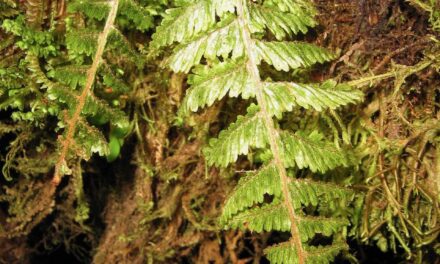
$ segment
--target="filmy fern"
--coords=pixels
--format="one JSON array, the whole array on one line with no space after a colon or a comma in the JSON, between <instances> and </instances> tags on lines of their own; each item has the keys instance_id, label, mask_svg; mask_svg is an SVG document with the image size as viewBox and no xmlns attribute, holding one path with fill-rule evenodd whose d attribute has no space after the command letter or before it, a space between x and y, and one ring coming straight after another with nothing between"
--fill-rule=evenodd
<instances>
[{"instance_id":1,"label":"filmy fern","mask_svg":"<svg viewBox=\"0 0 440 264\"><path fill-rule=\"evenodd\" d=\"M16 46L24 51L25 56L18 66L30 71L32 85L15 84L20 77L13 74L14 67L0 72L2 78L0 100L0 109L13 108L13 119L31 121L36 124L40 120L43 124L49 116L57 116L59 120L56 132L65 131L59 137L59 158L55 162L55 174L53 182L56 186L64 174L69 172L68 165L73 158L78 157L88 160L94 152L112 161L118 156L121 144L129 129L129 121L127 116L118 106L120 99L131 91L131 87L123 79L128 76L124 72L143 68L144 60L122 32L130 30L146 31L154 26L153 17L156 13L155 5L147 6L131 0L107 1L90 1L70 1L67 5L67 13L63 22L66 27L65 38L59 38L55 27L45 30L28 23L23 15L4 20L2 27L17 38ZM108 138L103 134L100 126L110 123L110 132ZM22 102L26 97L28 101ZM28 108L27 103L32 104Z\"/></svg>"},{"instance_id":2,"label":"filmy fern","mask_svg":"<svg viewBox=\"0 0 440 264\"><path fill-rule=\"evenodd\" d=\"M345 85L338 85L331 80L322 84L304 84L290 81L280 82L262 79L259 66L264 62L279 71L289 71L331 60L334 56L324 49L306 43L284 40L300 33L306 33L309 27L316 25L314 18L316 12L309 0L271 0L259 1L237 0L202 0L198 1L178 1L178 7L169 10L153 36L151 47L152 54L157 54L162 47L174 45L174 50L164 62L175 72L191 73L188 78L189 88L181 110L186 113L211 105L227 95L254 101L248 108L246 115L241 116L215 139L211 139L204 152L208 164L225 167L236 161L239 156L248 154L250 149L267 150L270 155L258 170L243 177L226 202L220 222L225 228L242 228L257 232L268 231L289 231L292 237L286 242L267 248L264 253L272 263L330 263L339 252L347 247L342 237L334 235L349 223L344 219L308 215L311 207L318 208L322 205L331 203L337 200L348 200L351 194L350 190L325 183L295 178L292 174L299 169L307 168L314 172L323 173L338 166L350 166L352 157L325 139L319 131L283 131L278 121L295 107L301 107L318 111L337 108L360 100L363 94ZM311 245L317 234L333 238L330 244Z\"/></svg>"}]
</instances>

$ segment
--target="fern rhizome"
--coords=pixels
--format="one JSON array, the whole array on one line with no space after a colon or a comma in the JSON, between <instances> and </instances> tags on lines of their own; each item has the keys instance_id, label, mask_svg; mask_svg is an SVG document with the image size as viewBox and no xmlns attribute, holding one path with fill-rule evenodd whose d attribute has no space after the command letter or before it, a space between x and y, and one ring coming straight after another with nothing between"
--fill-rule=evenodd
<instances>
[{"instance_id":1,"label":"fern rhizome","mask_svg":"<svg viewBox=\"0 0 440 264\"><path fill-rule=\"evenodd\" d=\"M157 29L151 44L152 53L156 53L163 47L175 45L173 52L164 62L175 72L191 73L188 78L189 87L182 108L184 114L212 104L227 94L231 97L240 97L251 101L246 115L241 116L215 139L211 139L204 152L208 164L225 167L236 161L239 155L248 154L251 149L263 151L265 157L258 170L242 177L226 202L220 222L225 228L240 228L258 232L267 231L277 231L290 232L290 240L265 249L266 256L273 263L329 263L341 250L348 249L343 236L338 234L348 223L346 219L322 216L319 207L334 207L353 196L349 189L330 184L293 177L296 171L307 168L314 172L323 173L338 166L349 166L354 160L345 151L326 140L319 131L298 130L294 131L282 129L281 118L298 107L320 111L329 110L361 100L362 93L345 85L337 85L332 80L321 84L306 84L290 81L275 82L267 78L263 79L260 70L262 62L272 66L278 71L289 71L332 60L333 56L330 52L313 45L296 41L286 41L316 25L314 18L315 10L309 0L271 0L259 1L237 0L204 0L199 1L178 1L178 7L169 10L161 25ZM328 237L325 243L316 243L316 236Z\"/></svg>"}]
</instances>

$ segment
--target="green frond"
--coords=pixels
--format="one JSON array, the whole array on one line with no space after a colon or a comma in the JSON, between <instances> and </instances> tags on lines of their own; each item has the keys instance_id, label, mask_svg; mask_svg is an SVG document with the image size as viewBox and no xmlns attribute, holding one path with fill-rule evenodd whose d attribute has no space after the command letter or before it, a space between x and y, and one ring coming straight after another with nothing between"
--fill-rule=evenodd
<instances>
[{"instance_id":1,"label":"green frond","mask_svg":"<svg viewBox=\"0 0 440 264\"><path fill-rule=\"evenodd\" d=\"M250 147L261 148L265 147L267 144L267 131L264 122L259 113L259 107L255 105L251 105L247 110L248 112L246 116L238 116L236 122L230 125L227 129L220 132L218 138L209 140L209 145L204 149L204 153L207 160L208 164L224 167L228 166L231 162L235 162L239 155L246 154L248 153Z\"/></svg>"},{"instance_id":2,"label":"green frond","mask_svg":"<svg viewBox=\"0 0 440 264\"><path fill-rule=\"evenodd\" d=\"M275 69L279 71L287 71L301 67L308 67L318 63L326 62L331 60L335 57L330 52L325 49L319 47L312 44L296 42L272 42L255 40L255 47L257 55L260 61L263 60L267 63L274 66Z\"/></svg>"},{"instance_id":3,"label":"green frond","mask_svg":"<svg viewBox=\"0 0 440 264\"><path fill-rule=\"evenodd\" d=\"M322 134L315 131L308 135L300 130L295 133L290 133L284 132L281 134L281 138L284 154L284 162L286 167L294 167L295 165L299 168L309 168L314 172L320 171L319 172L323 173L338 166L348 166L350 162L349 158L345 151L340 150L324 140Z\"/></svg>"},{"instance_id":4,"label":"green frond","mask_svg":"<svg viewBox=\"0 0 440 264\"><path fill-rule=\"evenodd\" d=\"M108 87L113 88L111 89L115 92L113 93L119 93L119 94L123 93L127 93L131 91L131 87L119 78L110 73L106 73L103 77L103 83Z\"/></svg>"},{"instance_id":5,"label":"green frond","mask_svg":"<svg viewBox=\"0 0 440 264\"><path fill-rule=\"evenodd\" d=\"M295 14L299 14L304 11L304 15L312 16L312 17L316 15L317 12L313 4L311 4L309 0L265 0L264 3L265 6L274 6L278 7L281 11L286 12L294 13Z\"/></svg>"},{"instance_id":6,"label":"green frond","mask_svg":"<svg viewBox=\"0 0 440 264\"><path fill-rule=\"evenodd\" d=\"M29 89L24 88L21 88L17 89L10 89L7 94L8 96L1 101L0 104L0 110L12 109L16 109L23 110L24 108L23 98L25 98L33 92Z\"/></svg>"},{"instance_id":7,"label":"green frond","mask_svg":"<svg viewBox=\"0 0 440 264\"><path fill-rule=\"evenodd\" d=\"M43 86L47 86L47 98L52 101L55 101L60 104L66 104L69 109L73 109L77 104L77 99L80 95L79 92L71 89L67 86L64 86L58 83L50 82L45 82Z\"/></svg>"},{"instance_id":8,"label":"green frond","mask_svg":"<svg viewBox=\"0 0 440 264\"><path fill-rule=\"evenodd\" d=\"M328 109L335 109L341 106L356 102L361 100L363 95L362 92L356 89L350 89L350 87L346 85L337 85L336 82L327 82L320 86L316 85L293 83L295 82L264 82L265 87L264 92L265 98L271 113L280 119L283 112L290 112L296 106L300 106L306 109L312 108L318 111L322 111Z\"/></svg>"},{"instance_id":9,"label":"green frond","mask_svg":"<svg viewBox=\"0 0 440 264\"><path fill-rule=\"evenodd\" d=\"M17 6L14 0L4 0L0 2L0 18L12 17L13 16L17 15L19 12L20 11L16 8Z\"/></svg>"},{"instance_id":10,"label":"green frond","mask_svg":"<svg viewBox=\"0 0 440 264\"><path fill-rule=\"evenodd\" d=\"M109 34L108 39L108 44L106 47L106 52L111 52L115 55L120 56L121 59L127 60L135 64L138 68L142 68L145 62L143 58L132 46L132 45L121 32L117 28L113 28Z\"/></svg>"},{"instance_id":11,"label":"green frond","mask_svg":"<svg viewBox=\"0 0 440 264\"><path fill-rule=\"evenodd\" d=\"M99 32L94 30L88 29L78 29L76 30L72 30L66 34L66 45L69 52L69 55L75 57L79 55L84 55L91 56L96 53L96 50Z\"/></svg>"},{"instance_id":12,"label":"green frond","mask_svg":"<svg viewBox=\"0 0 440 264\"><path fill-rule=\"evenodd\" d=\"M226 59L232 53L231 58L236 59L242 57L244 54L244 48L239 29L239 25L237 20L234 15L230 15L220 22L209 32L191 39L176 47L172 56L167 61L173 71L188 73L192 67L200 63L200 61L203 57L209 60L216 60L218 56L220 56Z\"/></svg>"},{"instance_id":13,"label":"green frond","mask_svg":"<svg viewBox=\"0 0 440 264\"><path fill-rule=\"evenodd\" d=\"M330 264L341 251L349 249L346 243L338 242L328 246L309 246L305 248L307 253L306 264ZM298 263L298 259L297 254L292 242L288 241L288 242L281 243L271 247L266 248L264 252L272 264L294 264Z\"/></svg>"},{"instance_id":14,"label":"green frond","mask_svg":"<svg viewBox=\"0 0 440 264\"><path fill-rule=\"evenodd\" d=\"M244 100L254 96L254 89L250 82L249 76L246 67L245 62L242 60L235 61L231 60L225 60L227 61L218 63L212 66L201 66L195 67L192 73L188 78L188 83L192 86L187 92L184 105L185 111L192 111L194 112L205 106L211 106L216 100L220 100L229 92L229 97L238 97L240 94Z\"/></svg>"},{"instance_id":15,"label":"green frond","mask_svg":"<svg viewBox=\"0 0 440 264\"><path fill-rule=\"evenodd\" d=\"M150 45L155 49L171 45L175 42L186 42L203 32L207 31L215 25L216 21L216 15L222 17L226 13L235 11L235 0L207 0L205 1L191 1L185 3L181 6L176 8L167 10L166 15L162 21L161 25L156 29L156 33L153 34L153 39Z\"/></svg>"},{"instance_id":16,"label":"green frond","mask_svg":"<svg viewBox=\"0 0 440 264\"><path fill-rule=\"evenodd\" d=\"M32 79L37 83L41 85L41 89L47 89L47 98L50 100L65 104L71 109L77 104L75 99L79 96L78 92L65 85L61 83L50 80L42 70L39 63L38 58L34 55L28 54L25 59L27 63L27 66L31 74ZM54 74L53 72L50 74Z\"/></svg>"},{"instance_id":17,"label":"green frond","mask_svg":"<svg viewBox=\"0 0 440 264\"><path fill-rule=\"evenodd\" d=\"M242 229L246 229L260 233L263 231L289 231L291 227L291 222L288 211L283 202L277 200L271 203L245 211L232 216L227 223L227 228ZM298 224L299 234L303 242L307 242L317 234L321 234L325 236L330 236L335 233L348 224L348 221L344 219L306 216L300 216L297 220Z\"/></svg>"},{"instance_id":18,"label":"green frond","mask_svg":"<svg viewBox=\"0 0 440 264\"><path fill-rule=\"evenodd\" d=\"M270 231L274 230L279 231L290 231L291 223L289 217L288 212L283 203L279 201L274 201L274 202L242 212L231 217L231 218L227 223L227 228L232 229L236 229L249 230L254 231L259 233L263 231Z\"/></svg>"},{"instance_id":19,"label":"green frond","mask_svg":"<svg viewBox=\"0 0 440 264\"><path fill-rule=\"evenodd\" d=\"M151 46L157 49L161 47L170 45L176 42L182 42L187 40L202 32L206 31L215 24L215 12L212 11L212 6L210 5L210 1L194 1L193 3L172 9L168 9L165 16L162 21L160 26L156 28L156 33L153 34L152 39Z\"/></svg>"},{"instance_id":20,"label":"green frond","mask_svg":"<svg viewBox=\"0 0 440 264\"><path fill-rule=\"evenodd\" d=\"M150 54L156 55L163 46L175 47L164 63L175 72L191 73L188 78L189 87L181 107L184 114L210 105L226 96L247 99L253 98L256 103L251 105L244 116L238 116L236 122L220 132L218 137L210 140L203 152L208 165L226 167L237 160L240 155L247 155L252 148L267 150L267 162L240 179L236 187L225 202L220 224L226 228L239 228L258 232L269 231L289 231L295 244L283 244L268 249L268 258L275 263L298 263L298 254L307 263L329 263L340 250L342 246L310 247L309 242L318 235L331 236L349 224L345 219L306 216L304 208L314 209L318 215L327 205L336 206L335 200L350 201L352 194L349 190L325 183L318 183L287 176L292 172L288 168L309 169L313 172L325 172L338 166L352 165L352 157L327 141L316 131L290 133L282 130L274 117L281 119L284 112L291 112L295 106L320 111L336 108L362 100L362 93L349 87L330 81L323 84L302 84L290 82L266 82L261 80L259 65L267 63L279 71L287 71L329 61L334 58L332 52L308 43L282 41L299 33L306 33L309 28L316 25L314 18L316 11L309 0L222 1L218 0L193 1L180 0L180 7L168 11L162 23L153 37ZM272 34L279 41L266 41Z\"/></svg>"},{"instance_id":21,"label":"green frond","mask_svg":"<svg viewBox=\"0 0 440 264\"><path fill-rule=\"evenodd\" d=\"M17 89L23 86L24 81L24 76L22 70L18 67L14 65L10 67L0 68L0 96L1 96L9 90L13 89Z\"/></svg>"},{"instance_id":22,"label":"green frond","mask_svg":"<svg viewBox=\"0 0 440 264\"><path fill-rule=\"evenodd\" d=\"M118 73L118 68L112 67L112 65L108 65L107 63L102 63L99 69L99 73L102 77L103 84L107 87L112 89L113 94L117 95L127 93L131 91L132 89L129 84L126 83L123 79L123 73L119 72Z\"/></svg>"},{"instance_id":23,"label":"green frond","mask_svg":"<svg viewBox=\"0 0 440 264\"><path fill-rule=\"evenodd\" d=\"M288 36L295 35L299 33L306 33L310 27L314 27L316 24L312 14L303 8L296 8L294 12L283 12L278 5L270 5L266 3L262 5L251 5L250 10L251 24L253 32L263 32L267 29L275 36L277 40L281 40Z\"/></svg>"},{"instance_id":24,"label":"green frond","mask_svg":"<svg viewBox=\"0 0 440 264\"><path fill-rule=\"evenodd\" d=\"M67 65L69 66L64 66L55 68L47 74L50 76L61 82L66 85L67 85L73 89L75 89L79 86L82 86L81 87L85 85L86 77L87 72L90 67L90 65Z\"/></svg>"},{"instance_id":25,"label":"green frond","mask_svg":"<svg viewBox=\"0 0 440 264\"><path fill-rule=\"evenodd\" d=\"M15 43L16 46L24 51L28 51L27 54L32 54L39 57L47 57L57 54L57 45L55 42L54 35L52 31L42 31L32 28L26 20L24 15L20 15L13 19L5 19L1 25L1 28L6 32L11 33L19 38Z\"/></svg>"},{"instance_id":26,"label":"green frond","mask_svg":"<svg viewBox=\"0 0 440 264\"><path fill-rule=\"evenodd\" d=\"M303 205L307 206L311 205L316 206L323 201L348 201L354 194L353 190L346 188L330 183L313 181L308 179L295 179L290 182L289 187L293 205L297 209L301 208Z\"/></svg>"},{"instance_id":27,"label":"green frond","mask_svg":"<svg viewBox=\"0 0 440 264\"><path fill-rule=\"evenodd\" d=\"M342 242L336 242L331 245L327 246L318 246L308 247L307 249L308 255L308 259L305 263L316 264L327 264L331 263L340 252L348 250L348 246L346 243Z\"/></svg>"},{"instance_id":28,"label":"green frond","mask_svg":"<svg viewBox=\"0 0 440 264\"><path fill-rule=\"evenodd\" d=\"M113 125L118 127L123 128L127 127L129 122L128 118L123 111L116 108L111 107L107 102L103 100L93 96L88 96L86 102L82 111L82 114L86 116L99 116L104 119L111 120Z\"/></svg>"},{"instance_id":29,"label":"green frond","mask_svg":"<svg viewBox=\"0 0 440 264\"><path fill-rule=\"evenodd\" d=\"M346 219L336 218L319 217L305 216L300 217L298 227L301 239L304 242L306 242L313 238L317 234L321 234L328 237L340 231L343 227L348 225L350 223Z\"/></svg>"},{"instance_id":30,"label":"green frond","mask_svg":"<svg viewBox=\"0 0 440 264\"><path fill-rule=\"evenodd\" d=\"M221 222L225 223L234 215L239 212L252 206L257 203L263 203L265 194L272 195L276 197L281 197L281 192L280 181L276 167L271 163L253 173L248 173L246 176L241 178L235 188L229 196L224 206L222 215Z\"/></svg>"},{"instance_id":31,"label":"green frond","mask_svg":"<svg viewBox=\"0 0 440 264\"><path fill-rule=\"evenodd\" d=\"M136 29L141 31L145 31L149 29L154 25L154 20L153 15L151 12L132 0L121 0L119 4L117 21L119 25L125 28L126 27L136 28ZM77 0L68 4L67 10L69 13L73 13L78 12L83 13L86 17L100 21L104 20L107 17L110 10L110 6L108 5L109 1L81 0Z\"/></svg>"},{"instance_id":32,"label":"green frond","mask_svg":"<svg viewBox=\"0 0 440 264\"><path fill-rule=\"evenodd\" d=\"M74 137L75 141L72 147L72 151L77 155L81 156L85 160L89 160L93 153L97 153L101 156L108 155L109 151L108 144L103 134L96 128L88 124L86 120L80 119L77 124L75 133Z\"/></svg>"},{"instance_id":33,"label":"green frond","mask_svg":"<svg viewBox=\"0 0 440 264\"><path fill-rule=\"evenodd\" d=\"M119 127L127 127L128 122L128 118L123 111L116 108L111 107L107 102L94 96L88 96L85 103L81 113L83 115L88 117L99 116L104 119L108 120L112 120L112 124ZM48 97L50 100L59 102L67 105L68 109L74 109L77 104L77 100L80 95L78 91L73 90L68 87L55 83L46 80L45 84L48 88Z\"/></svg>"},{"instance_id":34,"label":"green frond","mask_svg":"<svg viewBox=\"0 0 440 264\"><path fill-rule=\"evenodd\" d=\"M132 0L121 0L118 11L118 15L120 16L118 20L118 24L123 24L123 28L127 26L132 25L138 30L143 32L149 29L154 26L154 19L153 14L150 13L149 10L143 7L134 1Z\"/></svg>"},{"instance_id":35,"label":"green frond","mask_svg":"<svg viewBox=\"0 0 440 264\"><path fill-rule=\"evenodd\" d=\"M107 16L110 10L110 6L108 5L108 1L84 0L78 0L72 2L67 5L67 11L70 13L80 12L87 16L88 17L100 21L104 20Z\"/></svg>"}]
</instances>

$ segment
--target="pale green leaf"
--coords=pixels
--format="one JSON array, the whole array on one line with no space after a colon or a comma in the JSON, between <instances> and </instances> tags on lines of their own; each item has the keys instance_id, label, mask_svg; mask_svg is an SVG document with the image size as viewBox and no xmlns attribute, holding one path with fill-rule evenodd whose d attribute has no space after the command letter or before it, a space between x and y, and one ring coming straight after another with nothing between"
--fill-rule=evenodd
<instances>
[{"instance_id":1,"label":"pale green leaf","mask_svg":"<svg viewBox=\"0 0 440 264\"><path fill-rule=\"evenodd\" d=\"M248 173L246 176L241 178L237 185L230 195L223 209L222 222L225 222L238 212L248 208L257 203L263 203L265 195L273 195L276 197L281 197L281 191L280 178L276 167L271 163L253 173Z\"/></svg>"},{"instance_id":2,"label":"pale green leaf","mask_svg":"<svg viewBox=\"0 0 440 264\"><path fill-rule=\"evenodd\" d=\"M235 61L227 60L227 61L219 63L211 67L207 66L202 66L196 67L188 78L188 82L191 87L187 92L185 99L184 106L186 111L195 111L205 106L211 106L216 100L220 100L229 92L229 97L238 97L240 94L244 100L254 96L254 87L251 83L244 60Z\"/></svg>"},{"instance_id":3,"label":"pale green leaf","mask_svg":"<svg viewBox=\"0 0 440 264\"><path fill-rule=\"evenodd\" d=\"M300 84L292 82L264 82L264 94L270 113L280 118L283 112L290 112L296 106L300 106L308 109L311 107L319 112L328 109L335 109L341 106L356 102L361 100L363 95L361 91L353 89L346 85L336 85L336 83L330 82L326 83L323 85Z\"/></svg>"},{"instance_id":4,"label":"pale green leaf","mask_svg":"<svg viewBox=\"0 0 440 264\"><path fill-rule=\"evenodd\" d=\"M248 112L246 116L238 116L237 121L229 126L227 129L222 131L216 139L210 139L209 146L204 149L204 153L209 165L216 165L222 167L228 166L231 162L235 162L240 154L247 154L250 148L250 147L261 148L265 147L268 142L267 130L259 111L259 107L252 105L248 108Z\"/></svg>"},{"instance_id":5,"label":"pale green leaf","mask_svg":"<svg viewBox=\"0 0 440 264\"><path fill-rule=\"evenodd\" d=\"M333 59L333 55L328 51L312 44L296 42L277 42L255 41L256 52L258 55L259 60L262 60L269 64L274 66L277 71L287 71L301 67L308 67L318 63L322 63Z\"/></svg>"},{"instance_id":6,"label":"pale green leaf","mask_svg":"<svg viewBox=\"0 0 440 264\"><path fill-rule=\"evenodd\" d=\"M285 166L290 167L296 166L301 169L304 168L308 168L314 172L318 171L323 173L338 166L347 166L351 163L347 151L338 149L332 144L324 140L323 136L317 132L313 132L307 135L305 132L299 131L293 134L285 132L281 134L283 146Z\"/></svg>"}]
</instances>

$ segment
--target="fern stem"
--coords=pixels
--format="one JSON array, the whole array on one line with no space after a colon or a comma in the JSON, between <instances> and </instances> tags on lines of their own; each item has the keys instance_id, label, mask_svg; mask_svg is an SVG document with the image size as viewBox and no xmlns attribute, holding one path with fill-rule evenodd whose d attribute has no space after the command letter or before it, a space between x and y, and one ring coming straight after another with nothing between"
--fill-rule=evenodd
<instances>
[{"instance_id":1,"label":"fern stem","mask_svg":"<svg viewBox=\"0 0 440 264\"><path fill-rule=\"evenodd\" d=\"M64 175L63 168L66 164L66 159L70 148L73 143L76 127L87 98L90 94L96 75L99 66L103 55L109 33L113 27L116 18L119 2L119 0L114 0L109 2L110 10L103 30L100 34L98 39L97 48L92 64L87 73L86 82L85 86L78 98L78 103L71 118L67 123L67 130L65 139L61 143L62 147L60 153L60 155L55 167L55 172L51 183L56 186L60 183L62 176Z\"/></svg>"},{"instance_id":2,"label":"fern stem","mask_svg":"<svg viewBox=\"0 0 440 264\"><path fill-rule=\"evenodd\" d=\"M288 210L291 226L292 243L298 255L298 264L305 264L306 253L303 248L299 233L298 223L299 219L296 214L292 203L291 202L291 197L288 186L289 180L284 164L281 157L281 152L279 148L280 138L278 131L275 127L274 121L269 113L263 93L263 86L256 60L253 46L254 46L246 16L244 12L244 8L246 5L247 0L241 0L237 6L237 13L244 45L248 58L247 65L246 65L255 86L255 90L257 102L260 108L261 113L264 119L265 125L268 131L269 143L273 158L274 163L280 175L282 191L285 205Z\"/></svg>"}]
</instances>

